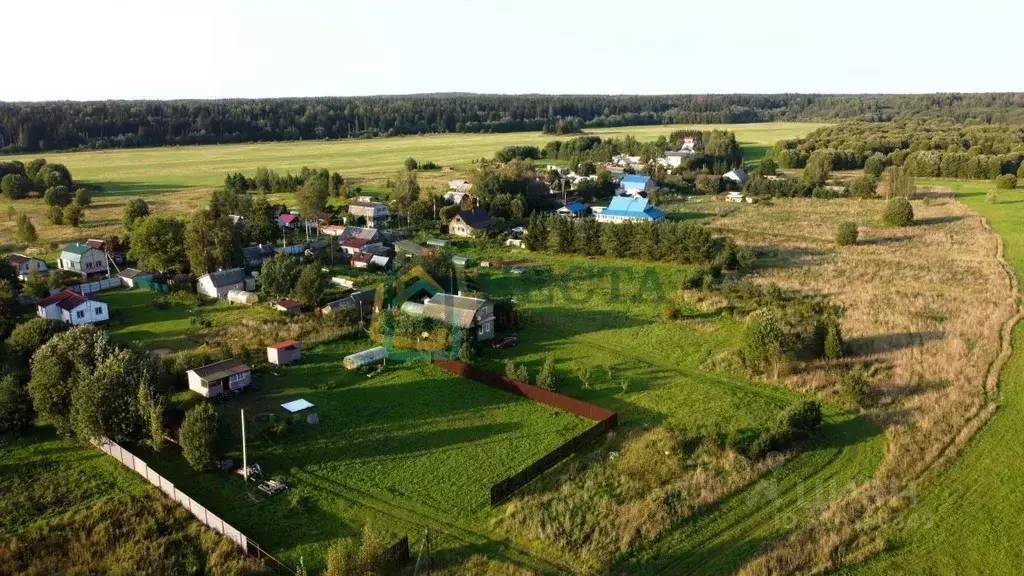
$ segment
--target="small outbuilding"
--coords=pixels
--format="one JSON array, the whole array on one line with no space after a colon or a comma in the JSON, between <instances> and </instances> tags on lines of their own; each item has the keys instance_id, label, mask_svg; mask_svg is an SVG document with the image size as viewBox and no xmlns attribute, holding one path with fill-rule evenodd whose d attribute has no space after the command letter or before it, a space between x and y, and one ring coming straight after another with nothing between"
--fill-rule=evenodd
<instances>
[{"instance_id":1,"label":"small outbuilding","mask_svg":"<svg viewBox=\"0 0 1024 576\"><path fill-rule=\"evenodd\" d=\"M292 299L282 298L272 303L272 307L276 310L283 312L289 315L298 315L301 311L301 303Z\"/></svg>"},{"instance_id":2,"label":"small outbuilding","mask_svg":"<svg viewBox=\"0 0 1024 576\"><path fill-rule=\"evenodd\" d=\"M387 356L387 350L383 347L380 346L369 349L347 356L343 360L343 366L350 370L373 365L384 361Z\"/></svg>"},{"instance_id":3,"label":"small outbuilding","mask_svg":"<svg viewBox=\"0 0 1024 576\"><path fill-rule=\"evenodd\" d=\"M258 303L259 299L257 295L251 292L245 290L233 289L227 292L227 301L232 304L252 305Z\"/></svg>"},{"instance_id":4,"label":"small outbuilding","mask_svg":"<svg viewBox=\"0 0 1024 576\"><path fill-rule=\"evenodd\" d=\"M267 347L267 358L269 363L277 365L286 365L298 362L301 358L301 344L294 340L289 339L271 345Z\"/></svg>"},{"instance_id":5,"label":"small outbuilding","mask_svg":"<svg viewBox=\"0 0 1024 576\"><path fill-rule=\"evenodd\" d=\"M143 271L133 268L123 268L119 275L122 285L128 288L133 288L136 286L136 282L141 281L152 280L154 276L153 273Z\"/></svg>"},{"instance_id":6,"label":"small outbuilding","mask_svg":"<svg viewBox=\"0 0 1024 576\"><path fill-rule=\"evenodd\" d=\"M213 398L229 391L238 391L247 387L252 383L251 368L240 359L228 359L189 370L187 376L190 389L207 398Z\"/></svg>"}]
</instances>

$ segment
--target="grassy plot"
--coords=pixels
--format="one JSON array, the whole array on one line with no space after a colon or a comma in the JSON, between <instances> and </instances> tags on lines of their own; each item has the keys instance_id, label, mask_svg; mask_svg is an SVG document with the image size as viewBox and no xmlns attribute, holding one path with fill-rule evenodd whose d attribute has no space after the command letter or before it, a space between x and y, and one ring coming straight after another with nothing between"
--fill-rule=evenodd
<instances>
[{"instance_id":1,"label":"grassy plot","mask_svg":"<svg viewBox=\"0 0 1024 576\"><path fill-rule=\"evenodd\" d=\"M34 436L6 443L0 450L0 574L123 573L177 574L188 570L222 574L251 574L260 570L258 563L244 558L234 545L202 526L187 512L166 498L136 474L93 447L56 437L52 429L39 427L33 431Z\"/></svg>"},{"instance_id":2,"label":"grassy plot","mask_svg":"<svg viewBox=\"0 0 1024 576\"><path fill-rule=\"evenodd\" d=\"M869 574L887 574L913 567L914 572L936 574L968 573L1007 574L1016 573L1024 562L1024 550L1016 536L1024 509L1024 392L1024 333L1019 323L1012 336L1013 354L999 375L999 410L965 449L954 465L933 484L924 488L902 522L891 530L892 551L848 572ZM1024 273L1024 191L999 191L996 205L986 202L986 193L994 188L992 182L937 181L925 183L953 188L961 200L984 217L1004 241L1006 258L1019 277Z\"/></svg>"},{"instance_id":3,"label":"grassy plot","mask_svg":"<svg viewBox=\"0 0 1024 576\"><path fill-rule=\"evenodd\" d=\"M194 347L202 343L204 334L209 331L245 320L279 316L275 311L264 305L249 307L231 305L221 300L196 306L172 302L167 307L159 308L153 304L164 295L140 289L126 290L119 289L100 293L97 297L109 305L112 317L109 330L113 338L121 343L137 342L151 350L163 349L180 350ZM209 323L208 329L198 322Z\"/></svg>"},{"instance_id":4,"label":"grassy plot","mask_svg":"<svg viewBox=\"0 0 1024 576\"><path fill-rule=\"evenodd\" d=\"M452 134L361 140L317 141L114 150L43 154L49 162L65 164L76 179L102 185L104 190L95 196L81 227L55 226L46 221L47 207L37 197L13 202L14 207L31 218L38 231L40 247L47 242L64 242L75 239L123 233L121 222L123 206L130 198L138 196L147 199L153 213L164 215L185 215L208 204L210 189L222 185L226 174L240 171L251 175L258 166L294 172L306 166L340 171L350 182L376 192L383 192L385 181L400 169L404 160L411 156L421 161L432 160L452 169L420 172L419 179L424 189L446 190L448 179L464 176L472 169L472 161L490 157L503 146L518 144L542 146L557 137L536 133L506 133L502 134ZM593 130L594 134L620 138L630 134L641 140L652 140L683 128L710 130L715 128L735 131L741 144L756 158L778 140L803 136L822 125L807 123L764 123L760 124L639 126ZM0 244L15 243L15 219L0 218ZM4 160L31 161L35 156L4 156ZM285 195L276 200L291 201Z\"/></svg>"},{"instance_id":5,"label":"grassy plot","mask_svg":"<svg viewBox=\"0 0 1024 576\"><path fill-rule=\"evenodd\" d=\"M214 472L194 473L175 452L146 458L181 488L282 558L296 563L302 555L309 566L317 566L331 540L357 532L367 515L397 532L417 536L424 524L457 534L466 529L487 531L489 486L519 470L591 425L590 421L456 377L427 364L397 366L373 378L344 370L339 363L345 355L370 346L366 340L334 342L308 351L300 364L257 376L258 389L219 404L227 428L223 438L228 453L241 456L239 409L245 407L248 417L249 458L293 486L292 494L253 502L238 475ZM321 421L316 426L298 420L283 434L273 430L286 416L278 404L299 398L310 400ZM442 539L440 547L457 544Z\"/></svg>"}]
</instances>

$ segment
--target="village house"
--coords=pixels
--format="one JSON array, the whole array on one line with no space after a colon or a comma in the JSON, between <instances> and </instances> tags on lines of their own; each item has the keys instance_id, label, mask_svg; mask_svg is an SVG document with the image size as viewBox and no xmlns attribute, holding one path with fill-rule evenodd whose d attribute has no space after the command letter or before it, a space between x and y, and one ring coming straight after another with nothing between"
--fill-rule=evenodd
<instances>
[{"instance_id":1,"label":"village house","mask_svg":"<svg viewBox=\"0 0 1024 576\"><path fill-rule=\"evenodd\" d=\"M270 364L279 365L286 365L297 362L301 359L301 346L299 342L289 339L271 345L267 347L267 359Z\"/></svg>"},{"instance_id":2,"label":"village house","mask_svg":"<svg viewBox=\"0 0 1024 576\"><path fill-rule=\"evenodd\" d=\"M454 179L448 181L449 190L453 192L463 193L468 194L472 190L473 184L466 180L462 179Z\"/></svg>"},{"instance_id":3,"label":"village house","mask_svg":"<svg viewBox=\"0 0 1024 576\"><path fill-rule=\"evenodd\" d=\"M264 262L272 257L276 254L274 247L269 244L259 244L242 248L243 260L246 266L252 268L256 268L261 267Z\"/></svg>"},{"instance_id":4,"label":"village house","mask_svg":"<svg viewBox=\"0 0 1024 576\"><path fill-rule=\"evenodd\" d=\"M490 217L483 208L476 208L472 210L464 210L457 213L448 224L449 233L456 236L465 237L473 237L483 234L487 230L491 223Z\"/></svg>"},{"instance_id":5,"label":"village house","mask_svg":"<svg viewBox=\"0 0 1024 576\"><path fill-rule=\"evenodd\" d=\"M579 202L570 202L570 203L556 211L558 215L573 218L578 218L586 216L589 210L589 208L587 204Z\"/></svg>"},{"instance_id":6,"label":"village house","mask_svg":"<svg viewBox=\"0 0 1024 576\"><path fill-rule=\"evenodd\" d=\"M723 179L730 181L741 186L746 184L748 180L748 176L743 168L735 168L737 169L731 170L722 176Z\"/></svg>"},{"instance_id":7,"label":"village house","mask_svg":"<svg viewBox=\"0 0 1024 576\"><path fill-rule=\"evenodd\" d=\"M73 326L103 322L109 320L109 309L106 303L91 299L76 292L66 289L37 302L37 315L41 318L58 320Z\"/></svg>"},{"instance_id":8,"label":"village house","mask_svg":"<svg viewBox=\"0 0 1024 576\"><path fill-rule=\"evenodd\" d=\"M493 304L487 300L452 294L437 293L423 304L423 316L428 317L471 332L480 341L492 339L495 334L495 321Z\"/></svg>"},{"instance_id":9,"label":"village house","mask_svg":"<svg viewBox=\"0 0 1024 576\"><path fill-rule=\"evenodd\" d=\"M80 274L86 277L108 274L108 264L105 252L100 249L85 243L73 242L64 247L58 260L58 268Z\"/></svg>"},{"instance_id":10,"label":"village house","mask_svg":"<svg viewBox=\"0 0 1024 576\"><path fill-rule=\"evenodd\" d=\"M428 250L413 241L404 239L395 242L394 247L396 254L404 255L407 257L420 256L426 254Z\"/></svg>"},{"instance_id":11,"label":"village house","mask_svg":"<svg viewBox=\"0 0 1024 576\"><path fill-rule=\"evenodd\" d=\"M375 311L376 288L354 292L346 297L330 302L320 309L323 315L327 315L337 310L349 310L359 315L364 319L371 317Z\"/></svg>"},{"instance_id":12,"label":"village house","mask_svg":"<svg viewBox=\"0 0 1024 576\"><path fill-rule=\"evenodd\" d=\"M453 190L446 193L443 197L444 201L453 205L459 206L460 210L469 210L473 208L474 202L473 198L468 192L456 191Z\"/></svg>"},{"instance_id":13,"label":"village house","mask_svg":"<svg viewBox=\"0 0 1024 576\"><path fill-rule=\"evenodd\" d=\"M229 391L236 392L249 386L252 381L252 375L251 368L240 359L229 359L209 364L198 368L187 370L187 376L190 390L208 398L213 398Z\"/></svg>"},{"instance_id":14,"label":"village house","mask_svg":"<svg viewBox=\"0 0 1024 576\"><path fill-rule=\"evenodd\" d=\"M197 282L196 292L201 295L213 298L226 299L229 291L236 290L245 290L245 268L234 268L207 274L199 278Z\"/></svg>"},{"instance_id":15,"label":"village house","mask_svg":"<svg viewBox=\"0 0 1024 576\"><path fill-rule=\"evenodd\" d=\"M292 299L284 298L273 302L271 305L274 309L289 315L298 315L301 311L301 303Z\"/></svg>"},{"instance_id":16,"label":"village house","mask_svg":"<svg viewBox=\"0 0 1024 576\"><path fill-rule=\"evenodd\" d=\"M600 210L595 209L594 214L596 221L606 223L618 223L630 221L641 222L647 221L656 223L664 220L664 212L659 209L649 205L649 200L645 198L620 196L613 198L609 206Z\"/></svg>"},{"instance_id":17,"label":"village house","mask_svg":"<svg viewBox=\"0 0 1024 576\"><path fill-rule=\"evenodd\" d=\"M619 181L619 194L623 195L642 196L646 196L648 192L654 190L655 184L653 180L650 176L634 175L626 175Z\"/></svg>"},{"instance_id":18,"label":"village house","mask_svg":"<svg viewBox=\"0 0 1024 576\"><path fill-rule=\"evenodd\" d=\"M365 222L365 226L372 228L377 228L384 220L388 219L391 215L386 204L377 201L354 199L348 203L348 211L353 220L353 223L358 223L360 218Z\"/></svg>"},{"instance_id":19,"label":"village house","mask_svg":"<svg viewBox=\"0 0 1024 576\"><path fill-rule=\"evenodd\" d=\"M21 254L16 253L7 256L6 261L9 266L14 270L19 280L26 280L30 273L43 274L47 274L49 271L46 263L42 260Z\"/></svg>"}]
</instances>

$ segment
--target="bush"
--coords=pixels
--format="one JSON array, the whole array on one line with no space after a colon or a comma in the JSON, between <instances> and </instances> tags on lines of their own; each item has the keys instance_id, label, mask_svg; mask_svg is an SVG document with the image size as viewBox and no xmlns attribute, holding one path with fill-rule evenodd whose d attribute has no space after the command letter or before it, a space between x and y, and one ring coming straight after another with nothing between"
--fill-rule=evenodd
<instances>
[{"instance_id":1,"label":"bush","mask_svg":"<svg viewBox=\"0 0 1024 576\"><path fill-rule=\"evenodd\" d=\"M995 179L995 185L997 189L1016 189L1018 180L1016 176L1012 174L1005 174L1000 176Z\"/></svg>"},{"instance_id":2,"label":"bush","mask_svg":"<svg viewBox=\"0 0 1024 576\"><path fill-rule=\"evenodd\" d=\"M541 369L537 376L536 385L541 388L552 391L555 391L554 365L554 359L551 355L547 356Z\"/></svg>"},{"instance_id":3,"label":"bush","mask_svg":"<svg viewBox=\"0 0 1024 576\"><path fill-rule=\"evenodd\" d=\"M404 162L405 169L409 171L414 171L419 167L418 163L413 157L408 157Z\"/></svg>"},{"instance_id":4,"label":"bush","mask_svg":"<svg viewBox=\"0 0 1024 576\"><path fill-rule=\"evenodd\" d=\"M20 174L6 174L0 181L0 191L11 200L22 199L26 197L30 189L30 184L27 178Z\"/></svg>"},{"instance_id":5,"label":"bush","mask_svg":"<svg viewBox=\"0 0 1024 576\"><path fill-rule=\"evenodd\" d=\"M9 350L15 354L19 355L27 360L34 351L46 343L54 336L71 328L61 320L37 318L37 317L18 325L13 331L6 341Z\"/></svg>"},{"instance_id":6,"label":"bush","mask_svg":"<svg viewBox=\"0 0 1024 576\"><path fill-rule=\"evenodd\" d=\"M86 188L80 188L75 191L73 203L83 208L91 204L91 193Z\"/></svg>"},{"instance_id":7,"label":"bush","mask_svg":"<svg viewBox=\"0 0 1024 576\"><path fill-rule=\"evenodd\" d=\"M872 175L867 175L851 180L849 187L850 195L856 198L871 198L875 196L877 191L877 180Z\"/></svg>"},{"instance_id":8,"label":"bush","mask_svg":"<svg viewBox=\"0 0 1024 576\"><path fill-rule=\"evenodd\" d=\"M28 243L34 243L37 239L37 233L35 228L30 219L24 214L19 214L16 222L18 239L23 242Z\"/></svg>"},{"instance_id":9,"label":"bush","mask_svg":"<svg viewBox=\"0 0 1024 576\"><path fill-rule=\"evenodd\" d=\"M840 224L837 230L836 237L836 243L840 246L856 245L858 238L858 228L855 222L849 221L845 221Z\"/></svg>"},{"instance_id":10,"label":"bush","mask_svg":"<svg viewBox=\"0 0 1024 576\"><path fill-rule=\"evenodd\" d=\"M867 402L869 395L869 384L864 371L859 368L854 368L842 376L840 383L840 387L843 397L851 404L858 407L864 406Z\"/></svg>"},{"instance_id":11,"label":"bush","mask_svg":"<svg viewBox=\"0 0 1024 576\"><path fill-rule=\"evenodd\" d=\"M31 428L35 415L31 398L25 386L19 384L13 375L8 374L0 382L0 433L12 433L19 435Z\"/></svg>"},{"instance_id":12,"label":"bush","mask_svg":"<svg viewBox=\"0 0 1024 576\"><path fill-rule=\"evenodd\" d=\"M747 361L755 368L766 368L782 359L784 352L782 343L784 339L782 324L778 315L773 309L763 308L754 311L747 319L744 331L744 355Z\"/></svg>"},{"instance_id":13,"label":"bush","mask_svg":"<svg viewBox=\"0 0 1024 576\"><path fill-rule=\"evenodd\" d=\"M522 383L529 384L529 376L527 366L517 364L512 360L508 360L505 365L505 374L507 378Z\"/></svg>"},{"instance_id":14,"label":"bush","mask_svg":"<svg viewBox=\"0 0 1024 576\"><path fill-rule=\"evenodd\" d=\"M180 429L179 436L183 455L186 460L194 469L203 470L210 467L215 454L215 442L218 426L217 415L211 403L203 402L189 410L186 414Z\"/></svg>"},{"instance_id":15,"label":"bush","mask_svg":"<svg viewBox=\"0 0 1024 576\"><path fill-rule=\"evenodd\" d=\"M885 225L895 227L905 227L913 225L914 221L914 215L912 206L910 202L907 198L901 196L897 196L886 202L883 214L883 221Z\"/></svg>"},{"instance_id":16,"label":"bush","mask_svg":"<svg viewBox=\"0 0 1024 576\"><path fill-rule=\"evenodd\" d=\"M824 349L823 351L825 358L834 360L840 358L843 354L844 345L840 327L837 320L832 319L827 323L826 334L824 342Z\"/></svg>"},{"instance_id":17,"label":"bush","mask_svg":"<svg viewBox=\"0 0 1024 576\"><path fill-rule=\"evenodd\" d=\"M48 220L53 224L58 225L62 225L64 222L64 212L61 206L54 205L50 207L48 214Z\"/></svg>"},{"instance_id":18,"label":"bush","mask_svg":"<svg viewBox=\"0 0 1024 576\"><path fill-rule=\"evenodd\" d=\"M991 204L996 204L998 201L998 196L996 190L989 190L986 195L986 201Z\"/></svg>"},{"instance_id":19,"label":"bush","mask_svg":"<svg viewBox=\"0 0 1024 576\"><path fill-rule=\"evenodd\" d=\"M64 224L74 227L78 227L81 223L84 217L84 209L81 205L75 204L69 204L63 208L63 216L62 216Z\"/></svg>"},{"instance_id":20,"label":"bush","mask_svg":"<svg viewBox=\"0 0 1024 576\"><path fill-rule=\"evenodd\" d=\"M66 206L72 202L72 196L70 190L64 186L56 186L46 189L43 198L45 204L49 206Z\"/></svg>"}]
</instances>

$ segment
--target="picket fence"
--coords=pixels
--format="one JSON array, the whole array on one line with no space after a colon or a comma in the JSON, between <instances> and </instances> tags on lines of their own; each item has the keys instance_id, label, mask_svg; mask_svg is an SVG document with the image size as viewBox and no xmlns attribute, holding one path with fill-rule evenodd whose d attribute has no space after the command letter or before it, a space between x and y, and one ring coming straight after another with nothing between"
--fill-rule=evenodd
<instances>
[{"instance_id":1,"label":"picket fence","mask_svg":"<svg viewBox=\"0 0 1024 576\"><path fill-rule=\"evenodd\" d=\"M150 483L158 488L170 498L180 504L202 523L231 540L245 552L249 553L250 540L241 532L208 510L186 494L176 488L171 482L154 471L142 460L111 440L105 438L96 443L100 449L143 477Z\"/></svg>"}]
</instances>

